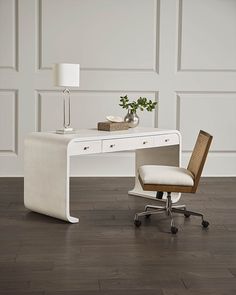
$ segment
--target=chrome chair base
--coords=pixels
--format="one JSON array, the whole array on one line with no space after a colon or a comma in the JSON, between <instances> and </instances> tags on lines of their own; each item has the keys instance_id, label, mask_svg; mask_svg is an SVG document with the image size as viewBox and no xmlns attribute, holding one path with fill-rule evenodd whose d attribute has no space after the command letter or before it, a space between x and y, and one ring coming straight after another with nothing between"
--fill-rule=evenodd
<instances>
[{"instance_id":1,"label":"chrome chair base","mask_svg":"<svg viewBox=\"0 0 236 295\"><path fill-rule=\"evenodd\" d=\"M164 212L168 216L170 217L171 223L171 230L172 234L176 234L178 232L178 228L175 226L174 219L172 213L176 213L183 214L187 218L191 216L191 215L201 217L202 221L202 224L203 228L207 228L209 226L209 222L205 220L204 219L203 214L187 210L185 205L173 205L171 199L171 193L167 192L167 199L165 205L166 206L162 206L146 205L145 207L145 211L138 213L135 214L134 221L134 223L138 228L141 224L141 220L140 222L139 218L144 216L148 218L152 215L159 214Z\"/></svg>"}]
</instances>

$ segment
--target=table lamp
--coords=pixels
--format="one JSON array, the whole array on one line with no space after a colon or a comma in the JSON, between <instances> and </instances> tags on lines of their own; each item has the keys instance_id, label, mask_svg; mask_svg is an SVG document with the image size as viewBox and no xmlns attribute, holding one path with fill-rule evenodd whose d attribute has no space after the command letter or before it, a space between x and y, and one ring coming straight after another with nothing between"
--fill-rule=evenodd
<instances>
[{"instance_id":1,"label":"table lamp","mask_svg":"<svg viewBox=\"0 0 236 295\"><path fill-rule=\"evenodd\" d=\"M62 63L58 63L53 65L54 83L55 86L64 87L63 93L64 97L63 104L63 129L55 131L57 132L55 133L66 134L71 133L75 133L75 132L71 126L71 110L70 93L70 89L68 88L75 87L79 87L80 83L80 65L78 64Z\"/></svg>"}]
</instances>

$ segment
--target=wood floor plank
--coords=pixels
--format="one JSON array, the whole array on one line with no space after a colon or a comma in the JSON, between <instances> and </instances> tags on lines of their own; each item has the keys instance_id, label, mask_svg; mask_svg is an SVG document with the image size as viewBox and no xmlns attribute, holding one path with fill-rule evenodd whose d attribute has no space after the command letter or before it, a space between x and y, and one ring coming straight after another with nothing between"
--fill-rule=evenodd
<instances>
[{"instance_id":1,"label":"wood floor plank","mask_svg":"<svg viewBox=\"0 0 236 295\"><path fill-rule=\"evenodd\" d=\"M60 291L46 292L45 295L128 295L163 295L163 294L162 290L136 290L125 289L121 290L108 290L90 291L85 291L87 290L81 291Z\"/></svg>"},{"instance_id":2,"label":"wood floor plank","mask_svg":"<svg viewBox=\"0 0 236 295\"><path fill-rule=\"evenodd\" d=\"M23 207L23 178L0 178L0 294L7 295L81 295L214 295L236 295L236 200L235 196L236 186L236 178L202 178L199 189L195 195L187 194L181 196L181 203L185 203L193 211L201 211L210 222L209 230L202 230L200 219L196 217L186 218L175 215L175 221L179 228L178 234L174 237L170 232L169 219L164 215L152 216L150 220L143 220L141 228L135 228L133 222L134 213L142 210L146 204L155 204L157 202L138 197L128 196L127 192L134 184L134 178L71 178L71 207L72 215L80 217L80 224L69 224L62 221L29 211Z\"/></svg>"}]
</instances>

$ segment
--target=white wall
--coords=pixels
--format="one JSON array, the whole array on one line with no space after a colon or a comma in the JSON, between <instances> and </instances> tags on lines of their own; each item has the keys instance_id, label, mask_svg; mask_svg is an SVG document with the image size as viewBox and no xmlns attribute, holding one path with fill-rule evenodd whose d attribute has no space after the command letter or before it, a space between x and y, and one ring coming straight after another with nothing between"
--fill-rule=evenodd
<instances>
[{"instance_id":1,"label":"white wall","mask_svg":"<svg viewBox=\"0 0 236 295\"><path fill-rule=\"evenodd\" d=\"M59 89L53 88L51 64L55 62L72 62L81 64L81 87L72 93L72 125L77 128L92 128L108 114L125 114L118 105L120 95L127 93L131 98L145 96L159 101L156 113L141 113L141 126L156 126L162 128L180 129L183 136L183 161L186 165L199 128L214 134L214 140L205 171L205 175L236 175L236 0L228 0L80 0L0 0L0 167L0 176L23 175L23 141L26 134L32 131L51 130L62 127L62 103ZM98 155L73 159L72 175L133 175L134 155L130 153L125 153Z\"/></svg>"}]
</instances>

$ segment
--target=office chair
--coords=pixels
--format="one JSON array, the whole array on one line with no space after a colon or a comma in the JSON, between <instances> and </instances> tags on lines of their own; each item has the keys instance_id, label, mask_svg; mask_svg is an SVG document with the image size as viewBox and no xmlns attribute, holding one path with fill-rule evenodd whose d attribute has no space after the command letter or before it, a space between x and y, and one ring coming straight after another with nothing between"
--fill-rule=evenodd
<instances>
[{"instance_id":1,"label":"office chair","mask_svg":"<svg viewBox=\"0 0 236 295\"><path fill-rule=\"evenodd\" d=\"M164 212L171 218L171 230L172 234L176 234L178 232L178 228L174 225L174 221L172 213L178 213L183 214L187 219L190 215L202 217L202 224L203 228L207 228L209 226L209 222L205 220L202 214L187 210L185 205L172 205L171 194L172 192L187 193L195 193L197 189L201 175L213 137L209 134L201 130L200 131L188 165L187 169L178 167L170 166L148 165L141 166L139 169L139 179L143 189L149 191L157 191L156 195L157 199L161 199L163 195L163 192L167 192L167 197L165 206L157 206L149 205L145 206L145 211L140 213L135 213L134 224L138 227L142 224L138 217L144 216L148 218L152 215Z\"/></svg>"}]
</instances>

